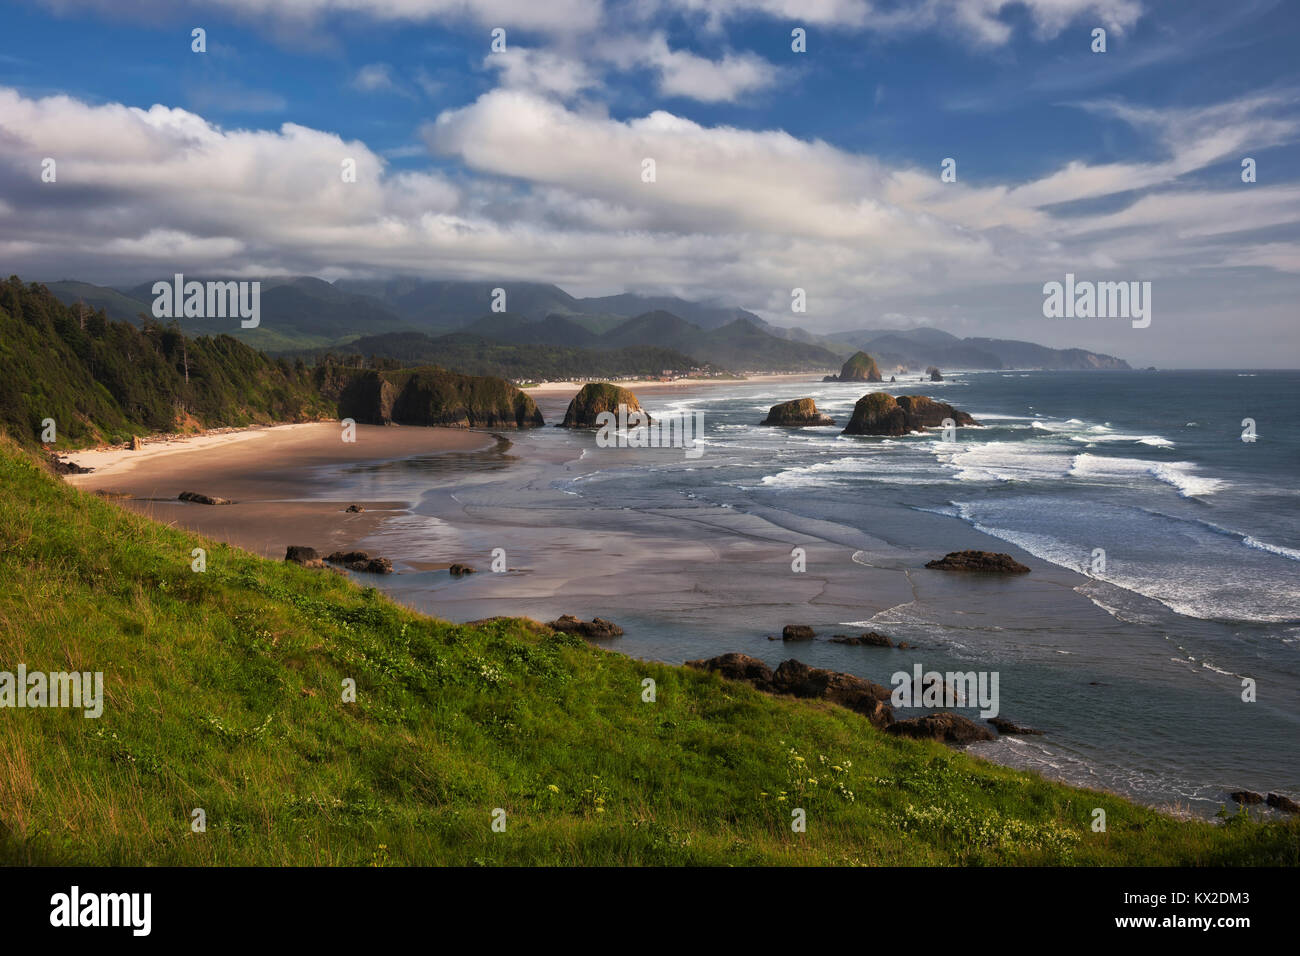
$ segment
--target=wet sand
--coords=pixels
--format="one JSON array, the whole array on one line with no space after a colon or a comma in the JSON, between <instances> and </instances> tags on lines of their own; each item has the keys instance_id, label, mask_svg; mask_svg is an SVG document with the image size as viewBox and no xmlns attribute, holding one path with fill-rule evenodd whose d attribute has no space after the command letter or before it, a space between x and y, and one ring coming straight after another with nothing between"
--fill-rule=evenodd
<instances>
[{"instance_id":1,"label":"wet sand","mask_svg":"<svg viewBox=\"0 0 1300 956\"><path fill-rule=\"evenodd\" d=\"M328 489L317 476L329 466L484 451L499 445L491 433L448 428L356 426L356 442L344 443L339 423L324 422L249 429L177 440L148 442L142 450L107 449L67 454L69 461L95 469L91 474L67 476L67 482L83 489L130 495L117 503L166 524L187 528L264 556L279 559L289 544L306 545L322 550L347 549L376 532L385 519L406 508L404 500L321 497ZM204 505L176 500L184 490L235 501L228 505ZM353 503L366 509L359 514L345 511Z\"/></svg>"}]
</instances>

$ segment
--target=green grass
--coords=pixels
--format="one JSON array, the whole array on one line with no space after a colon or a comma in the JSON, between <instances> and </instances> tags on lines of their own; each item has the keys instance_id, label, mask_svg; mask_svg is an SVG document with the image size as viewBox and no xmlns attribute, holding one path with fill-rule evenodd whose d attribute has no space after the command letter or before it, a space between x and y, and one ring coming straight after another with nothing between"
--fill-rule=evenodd
<instances>
[{"instance_id":1,"label":"green grass","mask_svg":"<svg viewBox=\"0 0 1300 956\"><path fill-rule=\"evenodd\" d=\"M62 484L8 443L0 451L0 669L103 671L107 701L98 721L64 710L0 710L0 860L7 863L396 865L403 864L1295 864L1300 856L1300 823L1184 822L1108 795L1069 788L932 745L881 735L862 717L831 705L776 699L703 673L633 660L522 620L463 627L417 615L335 574L272 562L144 519ZM807 810L807 833L791 832L793 807ZM194 547L207 548L207 572L190 570ZM1090 829L1095 807L1107 811L1107 833ZM657 702L642 702L642 680L657 681ZM191 832L193 809L206 811L207 832ZM356 680L357 703L342 701L343 679ZM495 807L507 811L505 833L490 827Z\"/></svg>"}]
</instances>

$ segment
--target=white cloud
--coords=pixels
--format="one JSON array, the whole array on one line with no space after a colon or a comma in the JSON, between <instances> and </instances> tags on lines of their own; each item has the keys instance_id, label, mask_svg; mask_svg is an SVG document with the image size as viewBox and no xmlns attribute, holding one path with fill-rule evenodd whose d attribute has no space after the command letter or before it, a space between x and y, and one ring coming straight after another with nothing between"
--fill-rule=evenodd
<instances>
[{"instance_id":1,"label":"white cloud","mask_svg":"<svg viewBox=\"0 0 1300 956\"><path fill-rule=\"evenodd\" d=\"M375 63L364 66L358 70L351 83L355 88L364 92L375 92L390 91L395 89L391 67L385 63Z\"/></svg>"}]
</instances>

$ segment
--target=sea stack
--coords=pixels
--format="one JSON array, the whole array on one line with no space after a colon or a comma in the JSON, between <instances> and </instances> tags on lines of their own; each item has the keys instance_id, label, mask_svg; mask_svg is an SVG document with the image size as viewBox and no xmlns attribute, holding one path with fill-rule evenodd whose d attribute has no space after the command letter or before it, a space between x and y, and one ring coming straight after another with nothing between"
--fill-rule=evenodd
<instances>
[{"instance_id":1,"label":"sea stack","mask_svg":"<svg viewBox=\"0 0 1300 956\"><path fill-rule=\"evenodd\" d=\"M825 414L819 413L812 398L805 398L785 402L772 406L769 411L767 418L759 424L766 426L820 426L835 425L834 420Z\"/></svg>"},{"instance_id":2,"label":"sea stack","mask_svg":"<svg viewBox=\"0 0 1300 956\"><path fill-rule=\"evenodd\" d=\"M882 375L874 358L870 355L862 351L858 351L845 362L838 377L838 381L856 381L879 382L883 381Z\"/></svg>"},{"instance_id":3,"label":"sea stack","mask_svg":"<svg viewBox=\"0 0 1300 956\"><path fill-rule=\"evenodd\" d=\"M928 427L939 427L949 417L957 426L978 424L969 414L958 410L947 404L933 400L925 396L906 396L896 399L887 393L879 392L866 394L856 404L852 417L843 434L900 436Z\"/></svg>"},{"instance_id":4,"label":"sea stack","mask_svg":"<svg viewBox=\"0 0 1300 956\"><path fill-rule=\"evenodd\" d=\"M931 366L926 369L926 374L929 375L931 382L941 382L944 380L939 368L935 366Z\"/></svg>"},{"instance_id":5,"label":"sea stack","mask_svg":"<svg viewBox=\"0 0 1300 956\"><path fill-rule=\"evenodd\" d=\"M609 383L592 383L584 386L570 403L560 428L596 429L600 427L597 417L606 411L618 416L619 405L626 405L627 413L640 412L645 415L645 424L650 421L648 414L644 413L635 395L628 390Z\"/></svg>"}]
</instances>

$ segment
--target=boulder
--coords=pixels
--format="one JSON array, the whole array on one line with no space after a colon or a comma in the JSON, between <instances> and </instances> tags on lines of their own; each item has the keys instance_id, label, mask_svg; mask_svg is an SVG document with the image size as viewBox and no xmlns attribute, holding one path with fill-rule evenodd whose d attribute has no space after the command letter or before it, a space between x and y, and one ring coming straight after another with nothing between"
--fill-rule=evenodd
<instances>
[{"instance_id":1,"label":"boulder","mask_svg":"<svg viewBox=\"0 0 1300 956\"><path fill-rule=\"evenodd\" d=\"M235 503L228 499L201 494L187 491L182 493L178 496L178 500L207 505L227 505Z\"/></svg>"},{"instance_id":2,"label":"boulder","mask_svg":"<svg viewBox=\"0 0 1300 956\"><path fill-rule=\"evenodd\" d=\"M972 550L948 553L944 558L927 562L925 568L949 571L1014 574L1030 573L1030 569L1006 554Z\"/></svg>"},{"instance_id":3,"label":"boulder","mask_svg":"<svg viewBox=\"0 0 1300 956\"><path fill-rule=\"evenodd\" d=\"M1288 796L1274 792L1267 793L1266 802L1268 806L1291 814L1296 814L1300 813L1300 803Z\"/></svg>"},{"instance_id":4,"label":"boulder","mask_svg":"<svg viewBox=\"0 0 1300 956\"><path fill-rule=\"evenodd\" d=\"M449 566L449 573L453 576L459 577L468 574L476 573L476 569L470 566L463 564L455 563Z\"/></svg>"},{"instance_id":5,"label":"boulder","mask_svg":"<svg viewBox=\"0 0 1300 956\"><path fill-rule=\"evenodd\" d=\"M806 641L813 640L815 636L815 632L810 626L804 625L787 625L783 628L782 637L782 641Z\"/></svg>"},{"instance_id":6,"label":"boulder","mask_svg":"<svg viewBox=\"0 0 1300 956\"><path fill-rule=\"evenodd\" d=\"M836 424L832 418L817 411L814 400L809 397L785 402L772 406L769 411L767 418L759 424L766 426L823 426Z\"/></svg>"},{"instance_id":7,"label":"boulder","mask_svg":"<svg viewBox=\"0 0 1300 956\"><path fill-rule=\"evenodd\" d=\"M596 617L589 622L580 620L574 616L566 614L552 622L548 622L548 626L555 630L588 638L600 639L620 636L624 633L622 628L606 620Z\"/></svg>"},{"instance_id":8,"label":"boulder","mask_svg":"<svg viewBox=\"0 0 1300 956\"><path fill-rule=\"evenodd\" d=\"M348 513L362 513L365 511L364 507L354 504L349 506L344 510Z\"/></svg>"},{"instance_id":9,"label":"boulder","mask_svg":"<svg viewBox=\"0 0 1300 956\"><path fill-rule=\"evenodd\" d=\"M893 643L887 636L871 631L858 636L834 635L829 639L833 643L855 646L862 646L893 647Z\"/></svg>"},{"instance_id":10,"label":"boulder","mask_svg":"<svg viewBox=\"0 0 1300 956\"><path fill-rule=\"evenodd\" d=\"M758 659L744 654L732 652L709 659L690 660L685 662L686 666L715 673L725 678L750 682L765 687L770 685L773 673L770 667Z\"/></svg>"},{"instance_id":11,"label":"boulder","mask_svg":"<svg viewBox=\"0 0 1300 956\"><path fill-rule=\"evenodd\" d=\"M284 561L302 564L321 560L318 552L313 548L305 546L288 546Z\"/></svg>"},{"instance_id":12,"label":"boulder","mask_svg":"<svg viewBox=\"0 0 1300 956\"><path fill-rule=\"evenodd\" d=\"M130 450L134 451L141 450L144 444L141 436L133 435L130 441Z\"/></svg>"},{"instance_id":13,"label":"boulder","mask_svg":"<svg viewBox=\"0 0 1300 956\"><path fill-rule=\"evenodd\" d=\"M856 381L879 382L883 381L881 373L874 358L870 355L862 351L858 351L845 362L842 368L837 380L843 382Z\"/></svg>"},{"instance_id":14,"label":"boulder","mask_svg":"<svg viewBox=\"0 0 1300 956\"><path fill-rule=\"evenodd\" d=\"M989 718L987 722L1004 735L1044 735L1043 731L1020 726L1009 720L1001 717Z\"/></svg>"},{"instance_id":15,"label":"boulder","mask_svg":"<svg viewBox=\"0 0 1300 956\"><path fill-rule=\"evenodd\" d=\"M1265 802L1265 795L1249 790L1240 790L1229 793L1231 799L1240 804L1255 805Z\"/></svg>"},{"instance_id":16,"label":"boulder","mask_svg":"<svg viewBox=\"0 0 1300 956\"><path fill-rule=\"evenodd\" d=\"M931 382L941 382L944 380L939 369L935 366L931 366L926 369L926 374L928 375Z\"/></svg>"},{"instance_id":17,"label":"boulder","mask_svg":"<svg viewBox=\"0 0 1300 956\"><path fill-rule=\"evenodd\" d=\"M565 428L594 429L601 427L597 418L601 413L608 412L618 415L620 405L626 406L627 414L637 411L643 411L637 398L631 391L609 383L592 383L584 386L572 400L567 408L565 416L559 427ZM645 415L643 422L649 423L649 416Z\"/></svg>"},{"instance_id":18,"label":"boulder","mask_svg":"<svg viewBox=\"0 0 1300 956\"><path fill-rule=\"evenodd\" d=\"M349 565L359 561L364 562L369 560L369 556L367 552L361 551L351 551L347 552L339 551L335 551L325 558L326 561L331 563Z\"/></svg>"},{"instance_id":19,"label":"boulder","mask_svg":"<svg viewBox=\"0 0 1300 956\"><path fill-rule=\"evenodd\" d=\"M992 731L961 715L949 712L943 712L891 722L885 729L890 733L915 739L928 739L958 745L996 739Z\"/></svg>"}]
</instances>

